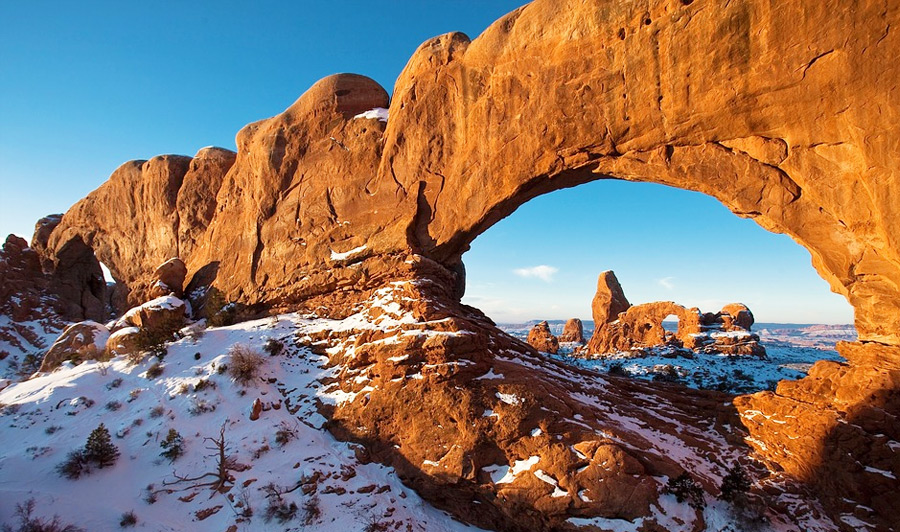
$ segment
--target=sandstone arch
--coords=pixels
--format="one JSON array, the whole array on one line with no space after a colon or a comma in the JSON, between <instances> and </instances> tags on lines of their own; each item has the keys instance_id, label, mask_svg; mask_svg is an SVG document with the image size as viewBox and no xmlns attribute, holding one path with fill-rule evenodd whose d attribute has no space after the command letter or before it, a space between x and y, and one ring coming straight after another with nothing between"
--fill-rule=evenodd
<instances>
[{"instance_id":1,"label":"sandstone arch","mask_svg":"<svg viewBox=\"0 0 900 532\"><path fill-rule=\"evenodd\" d=\"M898 17L898 7L865 2L854 8L796 2L767 6L754 1L727 4L670 2L538 2L505 16L471 44L461 33L439 37L421 46L397 81L380 174L394 173L407 191L419 186L427 218L416 221L417 244L440 261L454 261L478 234L535 195L600 178L652 181L710 194L738 215L750 217L771 231L786 233L809 250L819 273L854 306L861 339L894 344L900 342L900 299L896 294L900 274L896 240L900 197L896 187L898 98L895 87L899 71L890 59L899 42L887 29Z\"/></svg>"},{"instance_id":2,"label":"sandstone arch","mask_svg":"<svg viewBox=\"0 0 900 532\"><path fill-rule=\"evenodd\" d=\"M735 399L761 456L818 487L827 498L832 473L843 475L857 499L888 519L899 488L897 480L880 481L878 495L868 488L869 463L889 463L894 453L880 434L897 441L895 402L900 386L900 220L897 67L899 5L865 0L843 6L794 0L769 3L736 0L723 4L701 0L608 1L538 0L499 20L474 41L456 32L423 43L397 81L392 98L369 78L345 74L322 79L282 114L247 126L237 136L238 152L201 174L214 192L182 203L195 159L166 156L123 165L108 182L70 210L50 236L44 255L51 261L80 239L128 286L131 301L139 301L154 267L177 254L185 260L190 274L216 270L214 284L232 300L277 308L305 307L342 317L376 290L398 279L428 279L407 296L422 296L421 321L454 318L441 327L478 330L477 341L430 345L429 357L452 359L463 354L484 363L503 342L484 317L459 305L462 255L477 235L536 195L598 179L651 181L707 193L771 231L786 233L809 250L817 271L854 306L861 343L840 348L851 364L819 363L808 379L780 385L777 392ZM334 414L341 434L373 442L378 458L399 465L409 458L388 444L407 428L390 419L390 403L373 394L370 405L381 416L366 435L353 432L366 411L354 404ZM448 385L405 389L409 404L427 404L417 394L473 394ZM849 412L865 412L869 423L853 425L851 436L830 437ZM390 105L389 122L356 117L359 112ZM536 387L547 396L563 397L569 388L562 382ZM203 215L189 223L182 206L201 201ZM468 482L474 473L462 455L454 463ZM804 418L820 419L825 435L803 428ZM506 433L492 443L491 453L508 452ZM773 427L772 417L800 420ZM876 415L864 408L874 393ZM439 483L419 485L440 494ZM423 475L407 463L402 472ZM386 354L371 347L373 358Z\"/></svg>"}]
</instances>

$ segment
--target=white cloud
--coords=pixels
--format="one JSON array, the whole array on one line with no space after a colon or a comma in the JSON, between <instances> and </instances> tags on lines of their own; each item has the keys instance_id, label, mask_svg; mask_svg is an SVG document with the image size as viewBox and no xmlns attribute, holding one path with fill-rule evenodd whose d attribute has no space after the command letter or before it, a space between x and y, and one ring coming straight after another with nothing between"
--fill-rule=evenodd
<instances>
[{"instance_id":1,"label":"white cloud","mask_svg":"<svg viewBox=\"0 0 900 532\"><path fill-rule=\"evenodd\" d=\"M670 276L658 280L658 284L668 290L672 290L674 289L674 285L671 281L675 278Z\"/></svg>"},{"instance_id":2,"label":"white cloud","mask_svg":"<svg viewBox=\"0 0 900 532\"><path fill-rule=\"evenodd\" d=\"M524 268L518 268L513 270L513 273L518 276L525 278L538 278L546 282L553 282L553 277L559 270L558 268L547 265L539 265L534 267Z\"/></svg>"}]
</instances>

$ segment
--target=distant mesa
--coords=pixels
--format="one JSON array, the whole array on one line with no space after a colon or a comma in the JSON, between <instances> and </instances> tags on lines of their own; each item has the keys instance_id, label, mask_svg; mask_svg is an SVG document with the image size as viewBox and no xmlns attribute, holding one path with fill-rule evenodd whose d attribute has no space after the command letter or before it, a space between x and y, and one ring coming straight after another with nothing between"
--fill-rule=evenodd
<instances>
[{"instance_id":1,"label":"distant mesa","mask_svg":"<svg viewBox=\"0 0 900 532\"><path fill-rule=\"evenodd\" d=\"M747 355L766 358L765 348L759 344L759 337L750 331L754 321L753 314L747 306L740 303L729 304L717 313L702 313L696 308L688 308L670 301L646 303L632 306L628 302L614 272L606 271L599 275L597 292L593 300L593 312L595 320L595 328L591 339L578 355L586 357L617 353L629 353L635 356L643 356L652 347L669 346L707 353L718 353L730 355ZM666 330L663 324L671 315L678 319L678 329L674 332Z\"/></svg>"}]
</instances>

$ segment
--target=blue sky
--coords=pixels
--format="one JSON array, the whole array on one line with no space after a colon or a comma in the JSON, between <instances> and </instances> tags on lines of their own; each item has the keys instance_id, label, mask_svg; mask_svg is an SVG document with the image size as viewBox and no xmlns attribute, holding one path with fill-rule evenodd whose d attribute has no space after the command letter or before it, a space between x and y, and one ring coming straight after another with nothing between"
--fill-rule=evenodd
<instances>
[{"instance_id":1,"label":"blue sky","mask_svg":"<svg viewBox=\"0 0 900 532\"><path fill-rule=\"evenodd\" d=\"M376 79L389 90L412 52L425 39L449 31L463 31L472 37L523 1L247 2L4 2L0 3L0 233L31 234L34 222L47 213L62 212L103 182L123 162L164 153L192 154L205 145L234 146L234 135L244 124L281 112L315 81L334 72L358 72ZM632 302L668 299L714 311L721 302L745 301L762 321L845 323L851 321L851 307L811 269L808 253L784 236L768 234L752 222L738 219L712 198L655 185L599 182L537 198L478 238L466 257L469 301L500 321L588 316L597 273L614 268ZM541 266L536 275L522 277L513 272Z\"/></svg>"}]
</instances>

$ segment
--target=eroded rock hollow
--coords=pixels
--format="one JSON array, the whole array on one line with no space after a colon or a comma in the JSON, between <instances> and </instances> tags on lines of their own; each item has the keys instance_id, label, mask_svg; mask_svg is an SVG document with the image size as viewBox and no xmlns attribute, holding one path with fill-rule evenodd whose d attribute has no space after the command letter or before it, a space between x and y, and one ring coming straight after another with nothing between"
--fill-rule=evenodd
<instances>
[{"instance_id":1,"label":"eroded rock hollow","mask_svg":"<svg viewBox=\"0 0 900 532\"><path fill-rule=\"evenodd\" d=\"M483 526L507 530L563 529L576 517L643 518L649 530L665 529L658 493L663 478L721 457L697 476L706 490L714 493L728 460L751 455L813 488L837 524L849 512L883 530L895 526L900 487L898 399L900 384L900 129L898 3L863 1L852 4L697 0L606 1L539 0L501 18L474 41L459 32L436 37L419 46L395 84L392 99L374 80L351 74L334 75L315 84L282 114L246 126L237 134L237 153L209 147L192 158L172 155L125 163L106 183L38 233L32 245L55 280L70 315L90 319L103 310L103 287L92 286L102 260L118 282L112 301L120 311L150 298L159 264L178 256L187 268L185 292L209 286L257 313L298 308L337 318L365 309L378 315L386 293L415 319L385 333L357 332L311 340L344 347L333 358L344 391L372 388L329 413L334 434L366 443L373 458L390 464L432 501ZM790 237L810 251L816 270L855 307L860 343L839 346L849 363L820 362L806 379L733 401L717 394L683 391L563 370L501 333L481 313L459 304L465 285L462 257L475 237L533 197L558 189L607 178L661 183L712 195L737 214ZM541 471L499 483L501 468ZM390 108L388 121L358 115L372 108ZM694 449L677 461L665 445ZM660 404L674 423L659 423ZM807 515L782 503L782 514ZM378 343L392 333L403 341ZM472 499L484 509L473 518Z\"/></svg>"}]
</instances>

